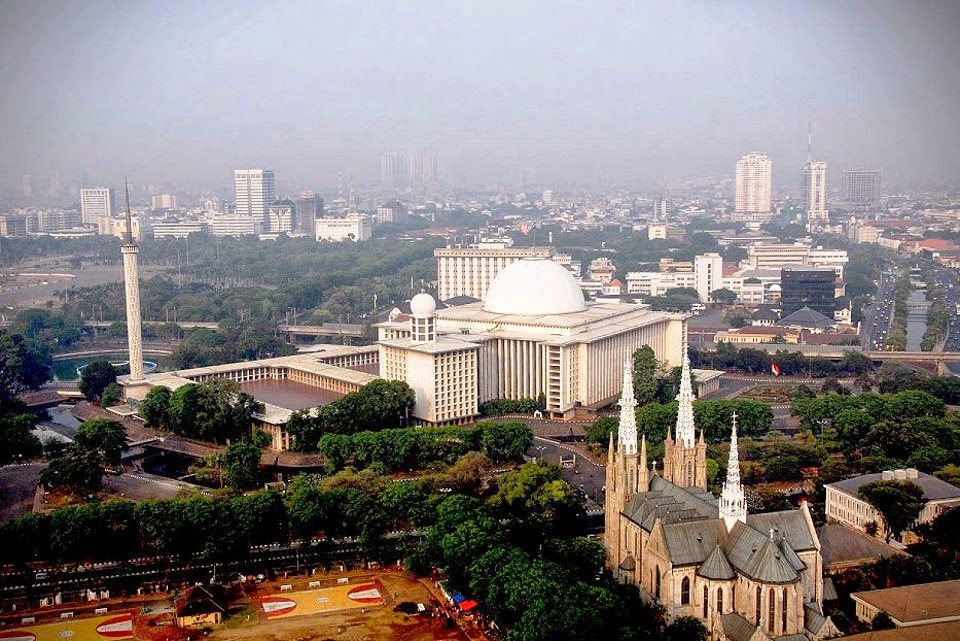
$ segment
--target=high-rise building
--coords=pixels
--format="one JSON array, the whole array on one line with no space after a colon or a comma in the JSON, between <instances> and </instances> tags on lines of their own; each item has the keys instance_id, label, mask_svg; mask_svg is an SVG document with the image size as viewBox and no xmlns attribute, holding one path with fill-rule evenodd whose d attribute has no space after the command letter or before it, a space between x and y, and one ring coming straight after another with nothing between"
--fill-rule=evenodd
<instances>
[{"instance_id":1,"label":"high-rise building","mask_svg":"<svg viewBox=\"0 0 960 641\"><path fill-rule=\"evenodd\" d=\"M485 247L450 247L433 250L437 260L438 274L437 294L441 301L460 296L467 296L481 300L485 299L487 291L499 273L507 266L522 259L533 258L549 258L552 254L552 249L541 247L509 247L505 242L498 246L491 244Z\"/></svg>"},{"instance_id":2,"label":"high-rise building","mask_svg":"<svg viewBox=\"0 0 960 641\"><path fill-rule=\"evenodd\" d=\"M408 153L389 152L381 154L381 181L384 187L391 188L421 187L436 184L442 182L444 178L444 163L442 154L412 152Z\"/></svg>"},{"instance_id":3,"label":"high-rise building","mask_svg":"<svg viewBox=\"0 0 960 641\"><path fill-rule=\"evenodd\" d=\"M156 210L167 209L177 209L177 199L175 195L168 194L152 195L152 209Z\"/></svg>"},{"instance_id":4,"label":"high-rise building","mask_svg":"<svg viewBox=\"0 0 960 641\"><path fill-rule=\"evenodd\" d=\"M376 214L376 219L378 223L399 223L406 222L408 213L406 207L398 201L394 200L385 203L378 208Z\"/></svg>"},{"instance_id":5,"label":"high-rise building","mask_svg":"<svg viewBox=\"0 0 960 641\"><path fill-rule=\"evenodd\" d=\"M771 188L772 164L770 160L765 154L758 152L751 152L736 162L735 190L735 210L738 215L750 217L769 214L771 210Z\"/></svg>"},{"instance_id":6,"label":"high-rise building","mask_svg":"<svg viewBox=\"0 0 960 641\"><path fill-rule=\"evenodd\" d=\"M114 194L113 189L100 187L80 189L81 218L83 224L97 224L100 217L105 216L110 217L113 213L113 208Z\"/></svg>"},{"instance_id":7,"label":"high-rise building","mask_svg":"<svg viewBox=\"0 0 960 641\"><path fill-rule=\"evenodd\" d=\"M274 201L269 208L269 224L268 231L271 233L292 233L296 217L296 205L288 199Z\"/></svg>"},{"instance_id":8,"label":"high-rise building","mask_svg":"<svg viewBox=\"0 0 960 641\"><path fill-rule=\"evenodd\" d=\"M389 152L381 154L381 181L384 187L391 188L395 188L404 186L406 182L406 169L404 159L404 154L393 152Z\"/></svg>"},{"instance_id":9,"label":"high-rise building","mask_svg":"<svg viewBox=\"0 0 960 641\"><path fill-rule=\"evenodd\" d=\"M829 217L826 202L826 179L827 163L823 161L809 161L803 167L801 177L801 201L807 217L808 226L814 226L828 222Z\"/></svg>"},{"instance_id":10,"label":"high-rise building","mask_svg":"<svg viewBox=\"0 0 960 641\"><path fill-rule=\"evenodd\" d=\"M808 307L832 319L835 306L835 290L836 272L830 268L797 268L783 267L781 278L781 312L783 317L795 312L804 307Z\"/></svg>"},{"instance_id":11,"label":"high-rise building","mask_svg":"<svg viewBox=\"0 0 960 641\"><path fill-rule=\"evenodd\" d=\"M722 270L723 260L721 254L713 252L695 256L694 263L694 272L696 287L700 300L704 302L708 302L713 291L722 288Z\"/></svg>"},{"instance_id":12,"label":"high-rise building","mask_svg":"<svg viewBox=\"0 0 960 641\"><path fill-rule=\"evenodd\" d=\"M265 227L269 226L268 208L276 199L275 178L273 170L259 169L234 169L235 179L235 213L255 218L263 222Z\"/></svg>"},{"instance_id":13,"label":"high-rise building","mask_svg":"<svg viewBox=\"0 0 960 641\"><path fill-rule=\"evenodd\" d=\"M311 235L315 234L315 219L324 217L324 199L318 195L311 191L302 191L296 202L296 218L297 222L295 226L294 232Z\"/></svg>"},{"instance_id":14,"label":"high-rise building","mask_svg":"<svg viewBox=\"0 0 960 641\"><path fill-rule=\"evenodd\" d=\"M844 170L842 174L843 196L846 203L850 206L861 209L868 209L879 204L881 176L880 172L875 170Z\"/></svg>"}]
</instances>

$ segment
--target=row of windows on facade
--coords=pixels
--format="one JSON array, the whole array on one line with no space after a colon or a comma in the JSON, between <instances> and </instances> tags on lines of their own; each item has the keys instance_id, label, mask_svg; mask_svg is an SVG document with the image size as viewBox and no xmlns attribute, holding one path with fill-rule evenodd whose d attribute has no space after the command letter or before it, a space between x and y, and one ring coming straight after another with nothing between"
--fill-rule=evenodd
<instances>
[{"instance_id":1,"label":"row of windows on facade","mask_svg":"<svg viewBox=\"0 0 960 641\"><path fill-rule=\"evenodd\" d=\"M776 633L776 591L773 587L768 589L767 627L769 633ZM787 629L789 598L787 588L783 588L781 593L780 624L780 631L785 633ZM684 576L681 582L680 605L691 605L691 583L689 577ZM758 626L761 622L763 588L756 586L754 616ZM722 587L718 587L716 593L715 611L719 615L724 613L724 591ZM659 599L661 598L661 578L659 565L656 570L652 570L655 596ZM702 617L707 618L709 614L709 588L705 585L703 589L702 612ZM731 604L730 611L735 611L736 597L736 585L730 587Z\"/></svg>"}]
</instances>

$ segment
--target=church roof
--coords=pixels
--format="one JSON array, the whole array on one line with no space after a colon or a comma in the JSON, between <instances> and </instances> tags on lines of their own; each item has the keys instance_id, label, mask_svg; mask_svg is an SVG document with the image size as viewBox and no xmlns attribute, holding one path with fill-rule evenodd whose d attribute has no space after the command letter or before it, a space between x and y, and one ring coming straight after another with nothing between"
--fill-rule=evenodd
<instances>
[{"instance_id":1,"label":"church roof","mask_svg":"<svg viewBox=\"0 0 960 641\"><path fill-rule=\"evenodd\" d=\"M736 613L728 613L720 616L720 622L722 626L724 635L728 641L750 641L756 632L758 628L740 615Z\"/></svg>"},{"instance_id":2,"label":"church roof","mask_svg":"<svg viewBox=\"0 0 960 641\"><path fill-rule=\"evenodd\" d=\"M698 569L697 573L704 578L715 580L727 580L734 579L736 575L726 558L719 544L718 544Z\"/></svg>"},{"instance_id":3,"label":"church roof","mask_svg":"<svg viewBox=\"0 0 960 641\"><path fill-rule=\"evenodd\" d=\"M810 530L807 525L803 513L799 510L788 510L759 514L747 514L747 524L762 533L768 533L771 528L775 530L789 542L794 551L804 551L816 549L817 545Z\"/></svg>"},{"instance_id":4,"label":"church roof","mask_svg":"<svg viewBox=\"0 0 960 641\"><path fill-rule=\"evenodd\" d=\"M819 633L821 629L827 621L827 619L814 603L809 603L805 605L804 612L804 628L815 635Z\"/></svg>"},{"instance_id":5,"label":"church roof","mask_svg":"<svg viewBox=\"0 0 960 641\"><path fill-rule=\"evenodd\" d=\"M631 500L624 512L626 516L649 532L658 518L670 524L693 520L716 519L719 513L716 499L711 494L694 489L695 493L679 487L667 481L658 475L654 475L650 483L650 491L636 494Z\"/></svg>"},{"instance_id":6,"label":"church roof","mask_svg":"<svg viewBox=\"0 0 960 641\"><path fill-rule=\"evenodd\" d=\"M731 531L725 549L728 558L732 565L745 575L759 582L779 584L795 582L798 577L797 571L785 556L775 541L742 522L737 522Z\"/></svg>"},{"instance_id":7,"label":"church roof","mask_svg":"<svg viewBox=\"0 0 960 641\"><path fill-rule=\"evenodd\" d=\"M664 526L663 531L671 562L674 566L695 565L702 564L721 543L726 534L725 527L722 521L716 518L707 520L702 518L698 520Z\"/></svg>"}]
</instances>

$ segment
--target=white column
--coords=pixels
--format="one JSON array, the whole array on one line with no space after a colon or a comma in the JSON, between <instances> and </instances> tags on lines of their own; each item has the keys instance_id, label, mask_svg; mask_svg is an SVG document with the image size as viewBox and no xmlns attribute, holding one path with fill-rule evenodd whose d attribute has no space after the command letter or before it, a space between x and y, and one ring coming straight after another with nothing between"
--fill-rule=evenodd
<instances>
[{"instance_id":1,"label":"white column","mask_svg":"<svg viewBox=\"0 0 960 641\"><path fill-rule=\"evenodd\" d=\"M138 248L135 244L122 245L121 251L123 260L128 338L128 344L130 367L130 382L139 382L144 380L143 365L141 317L137 260Z\"/></svg>"}]
</instances>

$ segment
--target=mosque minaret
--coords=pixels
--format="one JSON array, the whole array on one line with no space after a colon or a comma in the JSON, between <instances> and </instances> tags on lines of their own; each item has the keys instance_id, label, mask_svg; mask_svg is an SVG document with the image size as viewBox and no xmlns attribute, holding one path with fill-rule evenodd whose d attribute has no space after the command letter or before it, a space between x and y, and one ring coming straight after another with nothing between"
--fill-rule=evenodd
<instances>
[{"instance_id":1,"label":"mosque minaret","mask_svg":"<svg viewBox=\"0 0 960 641\"><path fill-rule=\"evenodd\" d=\"M121 247L124 276L130 374L127 382L136 384L144 381L141 317L138 270L138 246L132 235L132 224L129 200L129 189L125 184L126 196L126 229Z\"/></svg>"}]
</instances>

